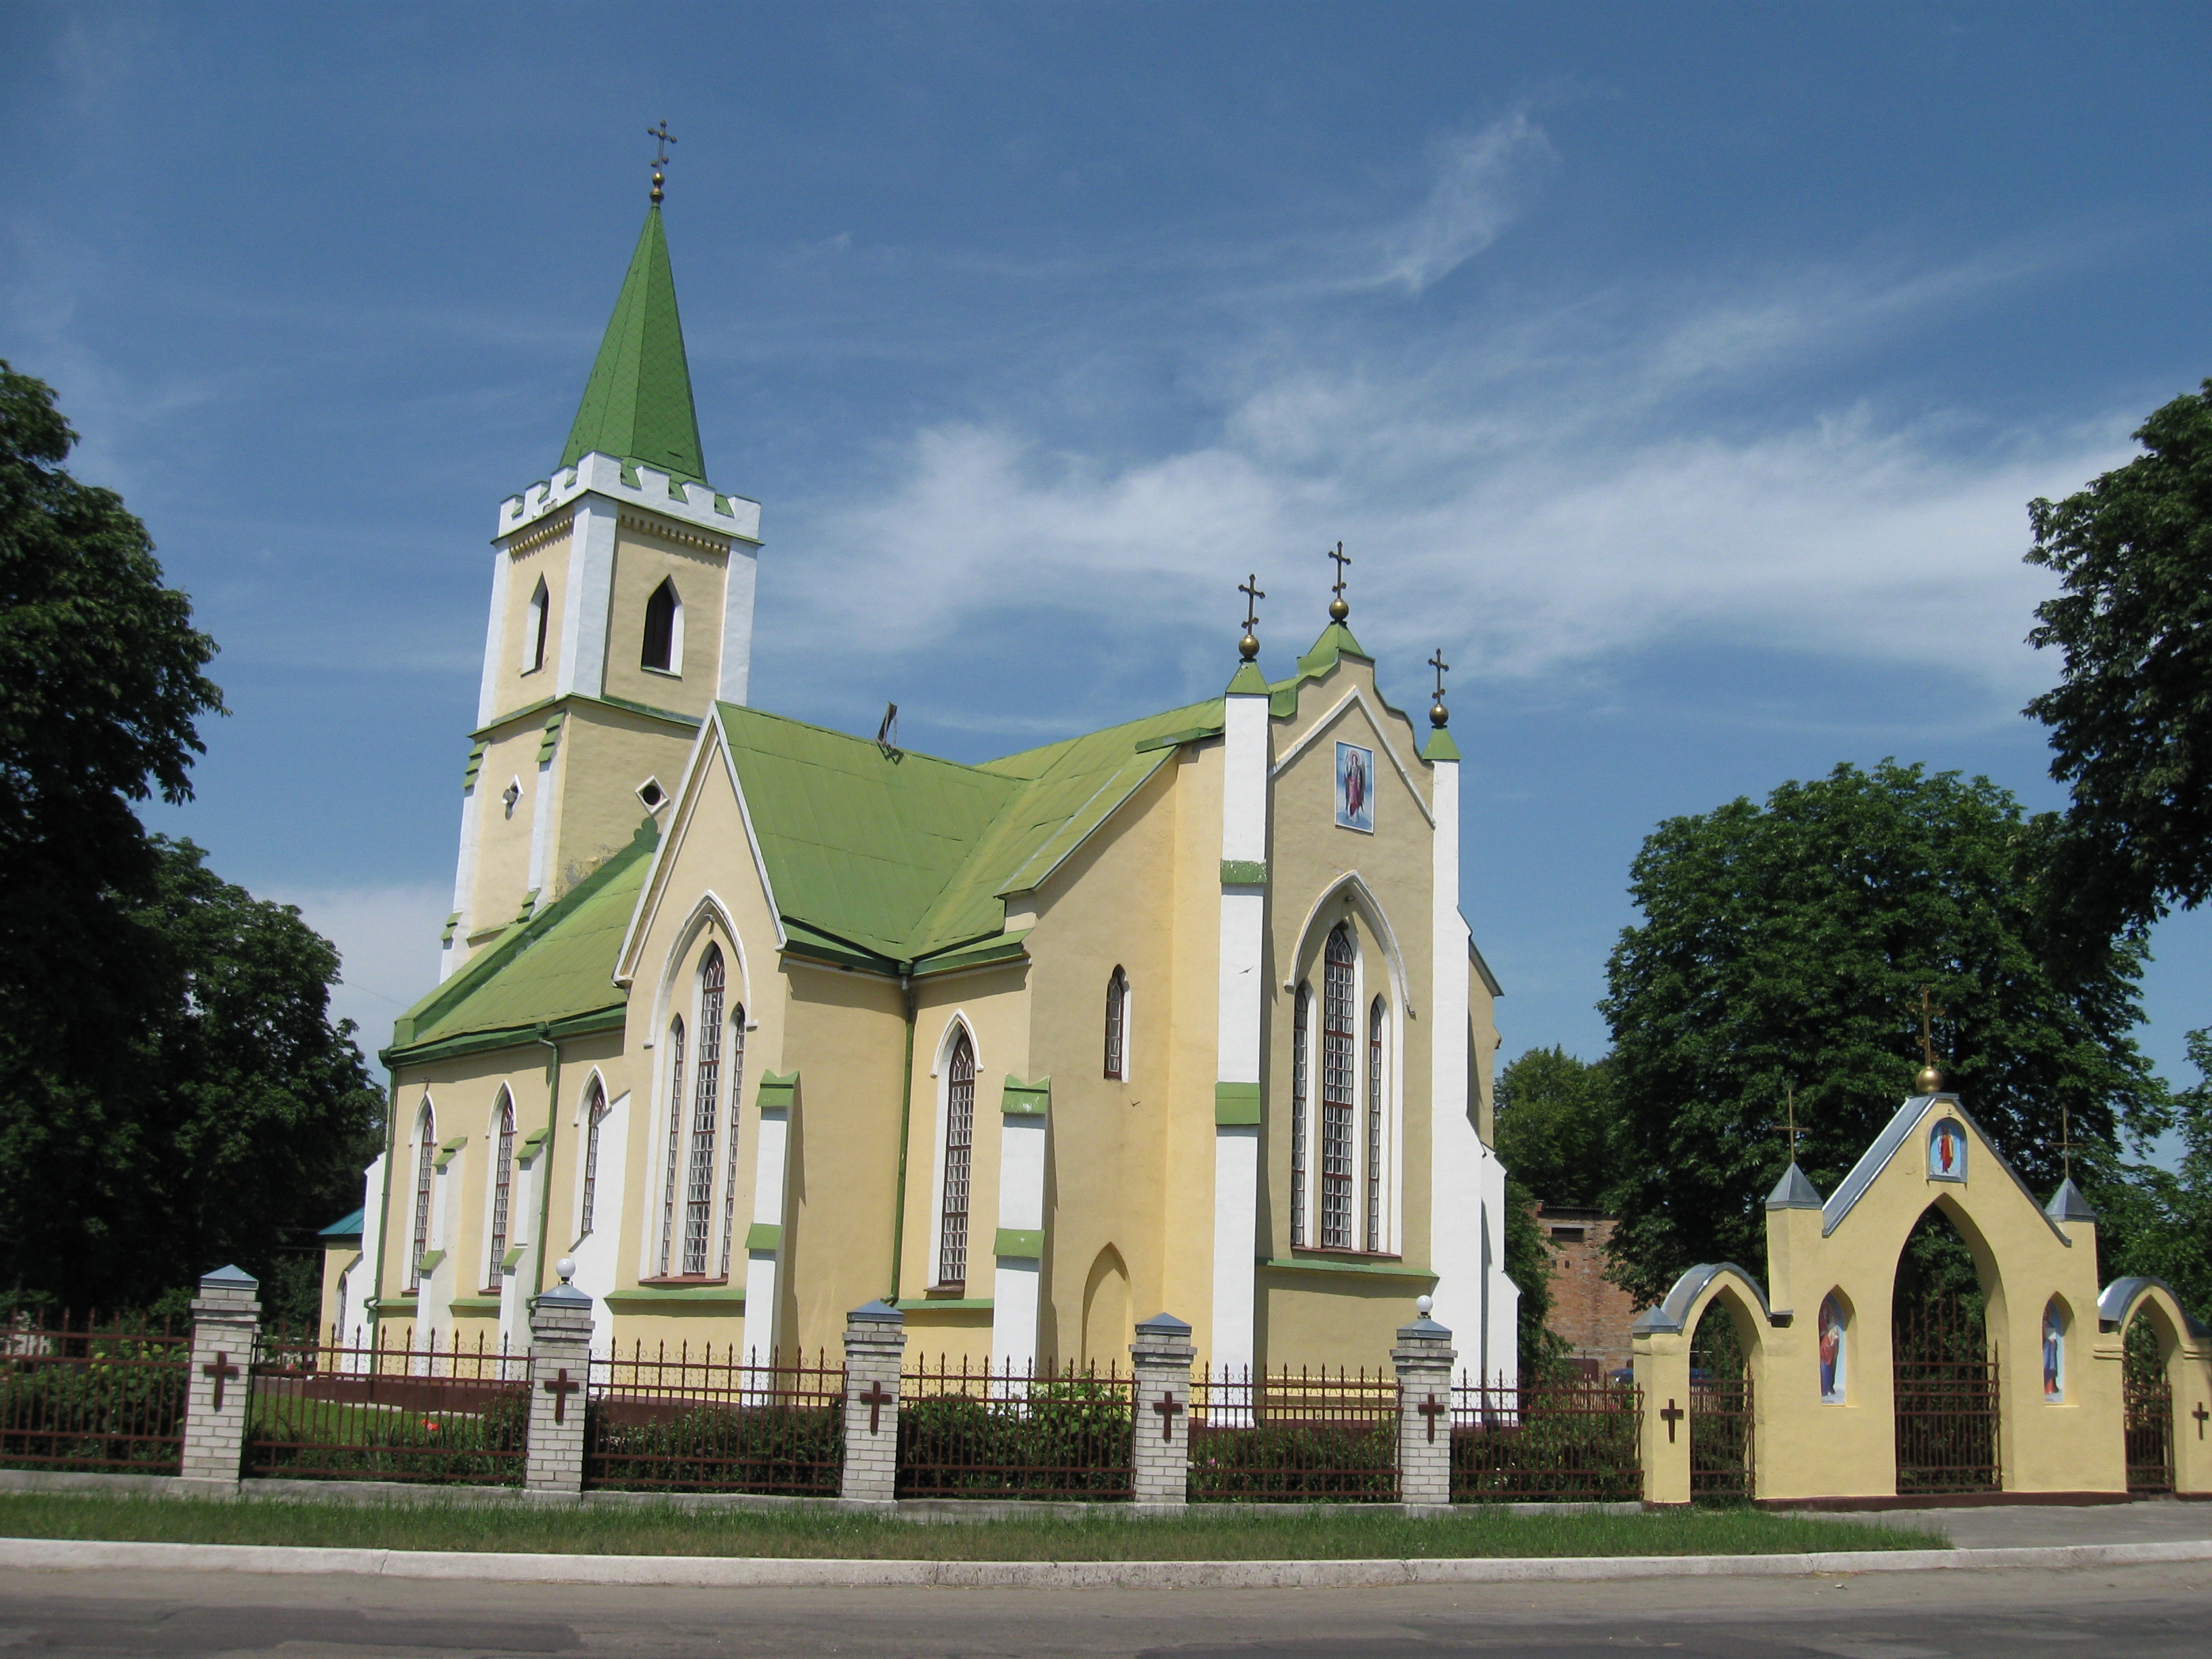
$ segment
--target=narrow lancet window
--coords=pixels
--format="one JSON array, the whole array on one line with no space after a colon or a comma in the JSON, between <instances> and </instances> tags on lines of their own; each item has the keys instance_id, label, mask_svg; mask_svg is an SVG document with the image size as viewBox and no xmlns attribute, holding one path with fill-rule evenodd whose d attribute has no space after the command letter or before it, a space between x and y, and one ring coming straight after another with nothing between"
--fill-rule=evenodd
<instances>
[{"instance_id":1,"label":"narrow lancet window","mask_svg":"<svg viewBox=\"0 0 2212 1659\"><path fill-rule=\"evenodd\" d=\"M586 1124L579 1234L588 1237L595 1225L596 1192L602 1128L608 1109L603 1087L598 1079L593 1079L587 1098L585 1113Z\"/></svg>"},{"instance_id":2,"label":"narrow lancet window","mask_svg":"<svg viewBox=\"0 0 2212 1659\"><path fill-rule=\"evenodd\" d=\"M1387 1010L1381 996L1376 997L1370 1010L1367 1079L1367 1129L1365 1157L1365 1249L1371 1253L1382 1250L1382 1178L1384 1137L1384 1037Z\"/></svg>"},{"instance_id":3,"label":"narrow lancet window","mask_svg":"<svg viewBox=\"0 0 2212 1659\"><path fill-rule=\"evenodd\" d=\"M428 1250L436 1145L434 1110L426 1099L418 1119L418 1146L416 1192L409 1279L410 1291L420 1288L422 1259Z\"/></svg>"},{"instance_id":4,"label":"narrow lancet window","mask_svg":"<svg viewBox=\"0 0 2212 1659\"><path fill-rule=\"evenodd\" d=\"M641 665L647 669L672 673L679 672L681 645L681 605L672 579L665 580L653 592L646 605Z\"/></svg>"},{"instance_id":5,"label":"narrow lancet window","mask_svg":"<svg viewBox=\"0 0 2212 1659\"><path fill-rule=\"evenodd\" d=\"M1323 1249L1352 1249L1354 1063L1353 949L1348 927L1340 923L1329 935L1325 954L1321 1125L1321 1243Z\"/></svg>"},{"instance_id":6,"label":"narrow lancet window","mask_svg":"<svg viewBox=\"0 0 2212 1659\"><path fill-rule=\"evenodd\" d=\"M515 1125L512 1098L503 1093L495 1138L492 1199L486 1282L487 1293L497 1294L509 1234Z\"/></svg>"},{"instance_id":7,"label":"narrow lancet window","mask_svg":"<svg viewBox=\"0 0 2212 1659\"><path fill-rule=\"evenodd\" d=\"M544 665L550 599L547 586L542 576L537 583L531 599L526 625L525 645L522 672L526 673L535 672Z\"/></svg>"},{"instance_id":8,"label":"narrow lancet window","mask_svg":"<svg viewBox=\"0 0 2212 1659\"><path fill-rule=\"evenodd\" d=\"M1294 1013L1291 1124L1291 1241L1294 1248L1307 1245L1308 1129L1311 988L1302 984L1297 993Z\"/></svg>"},{"instance_id":9,"label":"narrow lancet window","mask_svg":"<svg viewBox=\"0 0 2212 1659\"><path fill-rule=\"evenodd\" d=\"M963 1030L957 1033L948 1066L947 1103L938 1282L947 1285L964 1284L968 1243L975 1088L975 1060L968 1033Z\"/></svg>"},{"instance_id":10,"label":"narrow lancet window","mask_svg":"<svg viewBox=\"0 0 2212 1659\"><path fill-rule=\"evenodd\" d=\"M670 1089L667 1117L668 1127L659 1246L657 1259L657 1275L669 1277L672 1267L674 1228L684 1103L685 1030L680 1018L672 1022L669 1040L670 1067Z\"/></svg>"},{"instance_id":11,"label":"narrow lancet window","mask_svg":"<svg viewBox=\"0 0 2212 1659\"><path fill-rule=\"evenodd\" d=\"M723 957L718 946L710 945L702 967L690 1163L685 1194L683 1274L702 1277L707 1272L714 1193L724 1018L725 979Z\"/></svg>"},{"instance_id":12,"label":"narrow lancet window","mask_svg":"<svg viewBox=\"0 0 2212 1659\"><path fill-rule=\"evenodd\" d=\"M732 1254L738 1172L739 1113L742 1097L746 1016L744 1005L735 1005L729 1024L729 1074L727 1124L725 1159L726 1168L720 1273L726 1279Z\"/></svg>"},{"instance_id":13,"label":"narrow lancet window","mask_svg":"<svg viewBox=\"0 0 2212 1659\"><path fill-rule=\"evenodd\" d=\"M1107 991L1105 1014L1104 1076L1107 1079L1123 1080L1127 1078L1126 1030L1128 983L1124 969L1117 965L1111 975Z\"/></svg>"}]
</instances>

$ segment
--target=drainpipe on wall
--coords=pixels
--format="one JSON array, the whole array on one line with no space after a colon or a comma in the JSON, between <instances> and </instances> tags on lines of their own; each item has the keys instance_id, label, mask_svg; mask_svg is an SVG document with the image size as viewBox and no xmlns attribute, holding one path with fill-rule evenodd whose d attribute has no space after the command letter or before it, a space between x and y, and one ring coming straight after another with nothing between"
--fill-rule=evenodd
<instances>
[{"instance_id":1,"label":"drainpipe on wall","mask_svg":"<svg viewBox=\"0 0 2212 1659\"><path fill-rule=\"evenodd\" d=\"M532 1297L544 1290L545 1243L550 1218L550 1182L557 1125L561 1059L559 1044L550 1036L550 1025L541 1024L532 1032L535 1039L552 1050L549 1066L550 1077L547 1133L539 1152L543 1170L538 1182L540 1188L540 1215L532 1283Z\"/></svg>"},{"instance_id":2,"label":"drainpipe on wall","mask_svg":"<svg viewBox=\"0 0 2212 1659\"><path fill-rule=\"evenodd\" d=\"M894 1213L894 1228L890 1291L884 1300L890 1306L896 1307L901 1280L913 1065L917 1002L912 987L909 964L903 964L900 982L904 1005L906 1036Z\"/></svg>"}]
</instances>

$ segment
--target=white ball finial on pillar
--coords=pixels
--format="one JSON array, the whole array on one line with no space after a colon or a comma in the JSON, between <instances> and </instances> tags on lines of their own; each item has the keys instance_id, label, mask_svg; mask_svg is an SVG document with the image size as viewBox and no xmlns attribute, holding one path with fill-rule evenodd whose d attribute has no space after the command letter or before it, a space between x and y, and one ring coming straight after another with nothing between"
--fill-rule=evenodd
<instances>
[{"instance_id":1,"label":"white ball finial on pillar","mask_svg":"<svg viewBox=\"0 0 2212 1659\"><path fill-rule=\"evenodd\" d=\"M558 1261L556 1265L556 1272L562 1285L566 1285L570 1282L575 1271L576 1265L573 1258L565 1256Z\"/></svg>"},{"instance_id":2,"label":"white ball finial on pillar","mask_svg":"<svg viewBox=\"0 0 2212 1659\"><path fill-rule=\"evenodd\" d=\"M1416 1310L1418 1315L1423 1317L1429 1316L1433 1308L1433 1298L1425 1294L1416 1298Z\"/></svg>"}]
</instances>

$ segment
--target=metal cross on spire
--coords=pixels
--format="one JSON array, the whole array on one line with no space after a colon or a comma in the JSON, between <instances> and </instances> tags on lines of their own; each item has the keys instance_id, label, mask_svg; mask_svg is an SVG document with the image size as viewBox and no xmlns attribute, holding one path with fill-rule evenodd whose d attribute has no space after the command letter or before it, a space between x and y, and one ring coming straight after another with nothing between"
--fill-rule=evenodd
<instances>
[{"instance_id":1,"label":"metal cross on spire","mask_svg":"<svg viewBox=\"0 0 2212 1659\"><path fill-rule=\"evenodd\" d=\"M654 137L657 142L657 151L653 160L650 201L657 206L663 201L665 176L664 169L668 161L667 146L678 141L668 131L665 117L656 127L647 130L647 136Z\"/></svg>"},{"instance_id":2,"label":"metal cross on spire","mask_svg":"<svg viewBox=\"0 0 2212 1659\"><path fill-rule=\"evenodd\" d=\"M1245 631L1239 645L1240 653L1244 660L1250 661L1256 658L1259 646L1255 633L1257 602L1267 596L1256 585L1256 573L1252 573L1245 584L1239 585L1237 590L1248 598L1248 613L1243 624Z\"/></svg>"},{"instance_id":3,"label":"metal cross on spire","mask_svg":"<svg viewBox=\"0 0 2212 1659\"><path fill-rule=\"evenodd\" d=\"M1794 1085L1787 1086L1786 1097L1786 1120L1784 1127L1771 1132L1784 1133L1788 1138L1788 1152L1790 1160L1794 1163L1798 1141L1803 1133L1796 1126L1794 1107Z\"/></svg>"},{"instance_id":4,"label":"metal cross on spire","mask_svg":"<svg viewBox=\"0 0 2212 1659\"><path fill-rule=\"evenodd\" d=\"M1930 988L1924 983L1921 988L1920 1022L1924 1067L1916 1080L1922 1093L1932 1094L1942 1087L1943 1077L1936 1064L1932 1042L1932 1018L1942 1016L1945 1011L1933 1006Z\"/></svg>"},{"instance_id":5,"label":"metal cross on spire","mask_svg":"<svg viewBox=\"0 0 2212 1659\"><path fill-rule=\"evenodd\" d=\"M1436 671L1436 684L1433 702L1430 714L1433 726L1441 728L1448 723L1449 713L1444 702L1443 678L1450 665L1443 659L1440 646L1427 663Z\"/></svg>"},{"instance_id":6,"label":"metal cross on spire","mask_svg":"<svg viewBox=\"0 0 2212 1659\"><path fill-rule=\"evenodd\" d=\"M2062 1131L2058 1146L2061 1152L2064 1179L2070 1182L2071 1174L2071 1152L2075 1148L2070 1139L2070 1112L2063 1098L2061 1103L2062 1121Z\"/></svg>"},{"instance_id":7,"label":"metal cross on spire","mask_svg":"<svg viewBox=\"0 0 2212 1659\"><path fill-rule=\"evenodd\" d=\"M1329 606L1329 614L1334 621L1342 623L1348 617L1349 607L1343 596L1346 585L1344 576L1344 568L1352 562L1352 557L1343 552L1343 543L1340 540L1334 550L1324 552L1325 556L1334 561L1337 566L1336 579L1332 586L1334 596Z\"/></svg>"}]
</instances>

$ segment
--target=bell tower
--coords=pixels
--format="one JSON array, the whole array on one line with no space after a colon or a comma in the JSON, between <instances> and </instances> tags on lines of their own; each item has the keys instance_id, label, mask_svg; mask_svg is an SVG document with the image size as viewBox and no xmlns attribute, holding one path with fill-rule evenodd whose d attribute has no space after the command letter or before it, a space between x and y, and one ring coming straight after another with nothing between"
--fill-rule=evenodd
<instances>
[{"instance_id":1,"label":"bell tower","mask_svg":"<svg viewBox=\"0 0 2212 1659\"><path fill-rule=\"evenodd\" d=\"M757 501L715 491L707 478L662 216L658 171L649 210L556 471L501 503L493 544L490 600L477 718L465 769L453 911L445 931L440 977L566 891L662 810L710 703L746 701L761 511Z\"/></svg>"}]
</instances>

